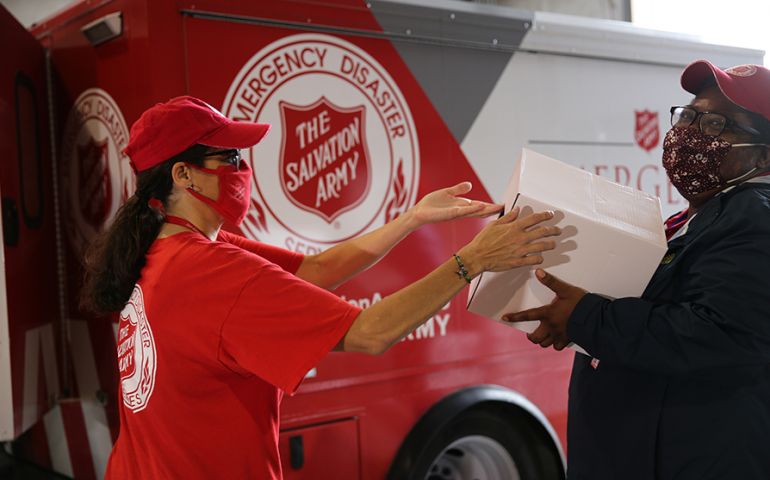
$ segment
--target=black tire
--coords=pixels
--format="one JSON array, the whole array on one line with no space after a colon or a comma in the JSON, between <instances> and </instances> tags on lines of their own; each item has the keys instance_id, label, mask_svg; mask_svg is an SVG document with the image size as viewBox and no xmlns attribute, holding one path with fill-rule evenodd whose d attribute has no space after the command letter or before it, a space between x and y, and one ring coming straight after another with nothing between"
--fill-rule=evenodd
<instances>
[{"instance_id":1,"label":"black tire","mask_svg":"<svg viewBox=\"0 0 770 480\"><path fill-rule=\"evenodd\" d=\"M484 443L490 440L501 446L513 462L520 480L561 480L565 478L560 455L544 428L522 411L507 405L482 405L461 412L436 432L412 432L399 453L388 476L389 480L443 480L448 479L477 480L511 480L511 478L463 478L451 468L454 462L452 456L459 458L466 454L462 448L446 449L455 442L472 444L483 438ZM407 452L406 446L411 446Z\"/></svg>"}]
</instances>

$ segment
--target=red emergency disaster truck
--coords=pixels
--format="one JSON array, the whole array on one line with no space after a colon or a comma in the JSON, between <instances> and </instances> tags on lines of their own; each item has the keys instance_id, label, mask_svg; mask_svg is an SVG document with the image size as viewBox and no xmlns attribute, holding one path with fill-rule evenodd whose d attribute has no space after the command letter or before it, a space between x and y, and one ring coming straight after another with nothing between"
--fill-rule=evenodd
<instances>
[{"instance_id":1,"label":"red emergency disaster truck","mask_svg":"<svg viewBox=\"0 0 770 480\"><path fill-rule=\"evenodd\" d=\"M427 192L465 180L473 181L475 199L499 200L523 145L660 196L667 214L684 205L659 168L661 130L666 128L668 106L686 98L677 86L678 71L693 58L707 58L720 65L761 62L761 51L713 46L677 35L654 35L626 24L528 12L455 1L436 1L427 6L413 0L287 0L279 1L93 0L80 2L26 31L0 6L0 32L5 58L0 70L2 236L4 275L0 275L0 437L14 456L76 479L101 478L118 431L115 322L79 311L77 303L84 248L134 190L134 177L123 150L128 140L128 128L149 105L184 93L202 98L234 119L272 123L276 128L259 146L242 153L255 169L251 209L240 234L303 253L314 253L377 227L398 216ZM572 353L539 350L516 330L467 312L462 294L382 357L330 353L309 375L297 394L283 402L280 446L286 479L498 479L563 478L567 389ZM336 291L349 302L365 307L424 275L471 238L483 225L478 219L425 227L400 244L379 264ZM349 153L345 161L314 169L312 146L293 133L320 123Z\"/></svg>"}]
</instances>

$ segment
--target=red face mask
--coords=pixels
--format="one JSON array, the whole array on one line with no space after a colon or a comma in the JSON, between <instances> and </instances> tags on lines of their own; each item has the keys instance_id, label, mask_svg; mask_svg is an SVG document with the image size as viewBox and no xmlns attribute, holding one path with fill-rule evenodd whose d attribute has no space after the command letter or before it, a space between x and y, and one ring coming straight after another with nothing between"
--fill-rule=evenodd
<instances>
[{"instance_id":1,"label":"red face mask","mask_svg":"<svg viewBox=\"0 0 770 480\"><path fill-rule=\"evenodd\" d=\"M250 202L251 180L252 171L245 161L241 161L238 167L231 165L226 165L213 169L206 168L190 164L188 166L205 173L212 174L218 176L219 195L216 201L188 187L187 191L196 198L209 205L227 221L235 226L239 226L247 214Z\"/></svg>"},{"instance_id":2,"label":"red face mask","mask_svg":"<svg viewBox=\"0 0 770 480\"><path fill-rule=\"evenodd\" d=\"M674 127L667 132L663 145L663 157L662 162L671 182L682 195L688 199L707 191L722 188L732 183L736 183L753 172L755 168L736 178L724 180L720 177L720 167L729 152L732 148L765 145L755 143L733 144L714 136L704 134L696 129L679 127Z\"/></svg>"}]
</instances>

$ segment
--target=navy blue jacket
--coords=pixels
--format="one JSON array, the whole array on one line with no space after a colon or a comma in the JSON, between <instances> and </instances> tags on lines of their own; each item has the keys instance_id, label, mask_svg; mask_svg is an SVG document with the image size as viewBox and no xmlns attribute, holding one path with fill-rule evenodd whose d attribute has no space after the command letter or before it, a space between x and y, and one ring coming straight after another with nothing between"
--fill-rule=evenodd
<instances>
[{"instance_id":1,"label":"navy blue jacket","mask_svg":"<svg viewBox=\"0 0 770 480\"><path fill-rule=\"evenodd\" d=\"M601 361L594 369L588 356L576 353L569 392L568 451L568 479L573 480L707 480L711 479L770 480L770 184L748 182L709 200L690 222L687 233L669 242L668 251L641 298L607 299L590 293L583 298L569 319L567 335Z\"/></svg>"}]
</instances>

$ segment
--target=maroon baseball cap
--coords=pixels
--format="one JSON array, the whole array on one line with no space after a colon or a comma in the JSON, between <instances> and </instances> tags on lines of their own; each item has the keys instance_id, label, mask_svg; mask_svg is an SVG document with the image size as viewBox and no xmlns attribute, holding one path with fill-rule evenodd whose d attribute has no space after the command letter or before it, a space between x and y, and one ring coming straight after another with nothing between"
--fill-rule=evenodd
<instances>
[{"instance_id":1,"label":"maroon baseball cap","mask_svg":"<svg viewBox=\"0 0 770 480\"><path fill-rule=\"evenodd\" d=\"M159 103L145 111L131 127L129 142L123 152L130 157L130 162L134 171L139 172L149 169L171 158L196 144L201 144L213 147L232 149L237 149L250 147L258 143L270 129L269 124L233 121L202 100L189 96L180 96L163 103Z\"/></svg>"},{"instance_id":2,"label":"maroon baseball cap","mask_svg":"<svg viewBox=\"0 0 770 480\"><path fill-rule=\"evenodd\" d=\"M696 95L701 91L706 81L713 78L721 91L730 101L747 110L758 114L770 121L770 70L762 66L749 64L731 67L723 70L704 60L698 60L687 66L681 75L681 85L687 91Z\"/></svg>"}]
</instances>

